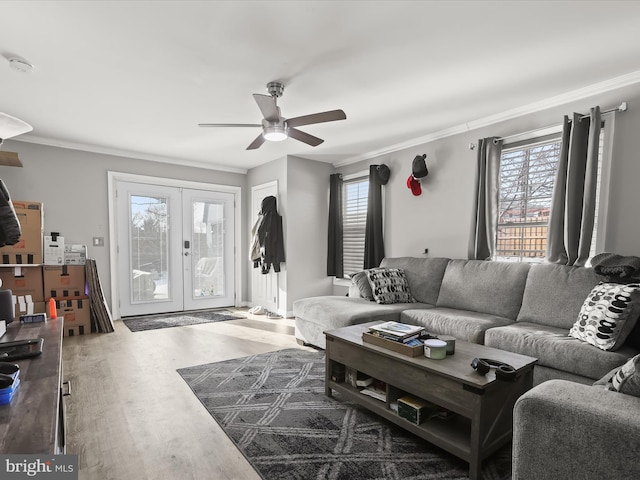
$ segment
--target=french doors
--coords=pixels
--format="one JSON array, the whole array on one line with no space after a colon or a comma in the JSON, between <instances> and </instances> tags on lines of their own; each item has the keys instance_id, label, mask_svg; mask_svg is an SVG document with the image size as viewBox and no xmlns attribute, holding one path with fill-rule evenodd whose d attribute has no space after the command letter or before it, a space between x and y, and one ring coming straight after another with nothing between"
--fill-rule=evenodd
<instances>
[{"instance_id":1,"label":"french doors","mask_svg":"<svg viewBox=\"0 0 640 480\"><path fill-rule=\"evenodd\" d=\"M234 194L230 193L123 181L116 181L116 209L119 311L121 317L148 314L231 306L235 305L235 275L234 252L235 229Z\"/></svg>"}]
</instances>

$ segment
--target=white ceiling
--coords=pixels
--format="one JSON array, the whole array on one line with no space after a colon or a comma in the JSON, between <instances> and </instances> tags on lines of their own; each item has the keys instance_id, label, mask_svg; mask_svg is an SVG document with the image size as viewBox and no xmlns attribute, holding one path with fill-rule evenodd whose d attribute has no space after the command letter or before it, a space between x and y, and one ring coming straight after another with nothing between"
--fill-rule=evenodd
<instances>
[{"instance_id":1,"label":"white ceiling","mask_svg":"<svg viewBox=\"0 0 640 480\"><path fill-rule=\"evenodd\" d=\"M640 81L640 2L592 1L201 1L0 1L0 110L32 124L33 131L14 139L25 141L241 172L288 154L341 165L415 143L445 131L531 108L596 88ZM246 147L260 132L259 128L199 129L198 123L259 123L262 117L251 95L266 92L266 83L278 80L285 84L284 96L277 101L286 118L340 108L347 113L347 120L299 128L326 141L315 148L291 139L247 152ZM10 69L8 59L15 57L29 61L36 69L26 74Z\"/></svg>"}]
</instances>

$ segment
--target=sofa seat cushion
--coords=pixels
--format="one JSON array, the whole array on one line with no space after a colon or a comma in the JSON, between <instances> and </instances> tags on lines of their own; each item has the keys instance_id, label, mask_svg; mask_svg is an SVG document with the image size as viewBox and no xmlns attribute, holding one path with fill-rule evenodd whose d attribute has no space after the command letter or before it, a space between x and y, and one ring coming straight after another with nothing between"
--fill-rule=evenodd
<instances>
[{"instance_id":1,"label":"sofa seat cushion","mask_svg":"<svg viewBox=\"0 0 640 480\"><path fill-rule=\"evenodd\" d=\"M297 323L298 319L322 325L324 330L329 330L355 324L379 320L384 321L393 320L398 321L400 312L408 308L432 308L431 305L416 303L379 304L362 298L354 298L339 296L324 296L307 298L294 301L293 312Z\"/></svg>"},{"instance_id":2,"label":"sofa seat cushion","mask_svg":"<svg viewBox=\"0 0 640 480\"><path fill-rule=\"evenodd\" d=\"M517 322L534 323L552 326L569 330L577 320L583 303L593 288L601 279L591 268L566 266L553 264L539 264L531 266L525 288L521 308L517 318Z\"/></svg>"},{"instance_id":3,"label":"sofa seat cushion","mask_svg":"<svg viewBox=\"0 0 640 480\"><path fill-rule=\"evenodd\" d=\"M416 309L413 305L411 308L402 312L399 320L404 323L424 326L428 333L439 335L449 335L461 340L478 344L483 344L486 331L491 328L511 324L514 320L489 314L449 308L439 307L423 310Z\"/></svg>"},{"instance_id":4,"label":"sofa seat cushion","mask_svg":"<svg viewBox=\"0 0 640 480\"><path fill-rule=\"evenodd\" d=\"M472 260L451 260L445 272L437 301L436 306L484 313L515 320L519 312L530 264Z\"/></svg>"},{"instance_id":5,"label":"sofa seat cushion","mask_svg":"<svg viewBox=\"0 0 640 480\"><path fill-rule=\"evenodd\" d=\"M602 377L611 370L625 363L628 359L638 352L631 347L625 346L614 352L603 351L591 345L568 336L568 330L534 323L518 322L511 325L495 328L486 332L485 339L485 345L537 358L539 365L556 369L595 380Z\"/></svg>"}]
</instances>

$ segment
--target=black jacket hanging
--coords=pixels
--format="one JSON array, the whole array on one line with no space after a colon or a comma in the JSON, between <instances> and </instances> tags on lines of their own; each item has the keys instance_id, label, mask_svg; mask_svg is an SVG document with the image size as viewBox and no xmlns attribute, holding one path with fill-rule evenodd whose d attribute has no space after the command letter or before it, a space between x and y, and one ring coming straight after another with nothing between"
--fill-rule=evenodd
<instances>
[{"instance_id":1,"label":"black jacket hanging","mask_svg":"<svg viewBox=\"0 0 640 480\"><path fill-rule=\"evenodd\" d=\"M20 240L21 234L21 227L14 208L10 198L10 194L3 181L0 178L0 246L11 245L15 245Z\"/></svg>"},{"instance_id":2,"label":"black jacket hanging","mask_svg":"<svg viewBox=\"0 0 640 480\"><path fill-rule=\"evenodd\" d=\"M283 237L282 218L277 211L277 199L273 196L268 196L263 199L258 219L252 230L252 244L250 253L250 257L253 262L254 268L260 267L263 274L268 273L273 265L274 272L280 272L280 263L285 261Z\"/></svg>"}]
</instances>

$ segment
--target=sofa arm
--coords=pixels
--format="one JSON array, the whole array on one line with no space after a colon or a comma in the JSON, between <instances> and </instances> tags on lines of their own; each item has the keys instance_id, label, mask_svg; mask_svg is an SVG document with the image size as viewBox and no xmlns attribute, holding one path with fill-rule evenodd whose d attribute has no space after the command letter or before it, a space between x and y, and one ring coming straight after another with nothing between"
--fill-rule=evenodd
<instances>
[{"instance_id":1,"label":"sofa arm","mask_svg":"<svg viewBox=\"0 0 640 480\"><path fill-rule=\"evenodd\" d=\"M512 480L574 479L587 480L627 480L640 477L640 398L606 390L602 387L594 387L562 380L550 380L537 386L519 398L514 407Z\"/></svg>"}]
</instances>

